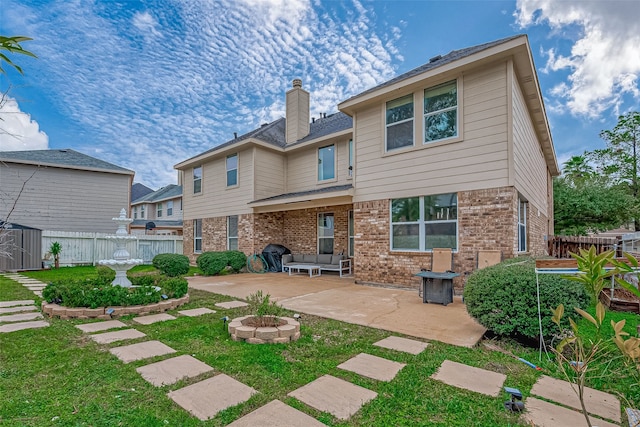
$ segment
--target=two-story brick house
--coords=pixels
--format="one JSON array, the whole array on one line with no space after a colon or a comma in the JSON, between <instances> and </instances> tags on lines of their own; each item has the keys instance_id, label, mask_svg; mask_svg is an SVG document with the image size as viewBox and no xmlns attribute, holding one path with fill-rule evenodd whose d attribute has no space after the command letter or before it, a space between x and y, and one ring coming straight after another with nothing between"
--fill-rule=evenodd
<instances>
[{"instance_id":1,"label":"two-story brick house","mask_svg":"<svg viewBox=\"0 0 640 427\"><path fill-rule=\"evenodd\" d=\"M352 255L356 282L415 286L418 282L412 274L430 265L432 248L449 247L453 249L455 270L462 273L473 271L478 250L500 249L507 258L523 253L543 254L546 250L545 237L553 233L552 177L560 174L527 36L516 36L434 57L426 64L340 103L338 113L310 120L309 96L298 79L286 94L286 118L269 123L176 165L184 174L184 252L194 259L200 251L238 248L248 254L259 251L269 243L282 243L294 253L343 253Z\"/></svg>"}]
</instances>

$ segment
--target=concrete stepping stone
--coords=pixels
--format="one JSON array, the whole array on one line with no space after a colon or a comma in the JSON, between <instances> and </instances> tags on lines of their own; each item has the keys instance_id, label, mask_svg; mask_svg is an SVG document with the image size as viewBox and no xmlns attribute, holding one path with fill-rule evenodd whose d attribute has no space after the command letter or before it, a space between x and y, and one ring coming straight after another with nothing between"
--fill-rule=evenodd
<instances>
[{"instance_id":1,"label":"concrete stepping stone","mask_svg":"<svg viewBox=\"0 0 640 427\"><path fill-rule=\"evenodd\" d=\"M580 410L581 408L579 398L572 388L569 382L545 376L541 376L534 385L531 390L531 394ZM611 394L585 387L584 392L585 407L589 413L607 419L620 423L621 417L620 402L618 398Z\"/></svg>"},{"instance_id":2,"label":"concrete stepping stone","mask_svg":"<svg viewBox=\"0 0 640 427\"><path fill-rule=\"evenodd\" d=\"M36 301L32 300L14 300L12 301L1 301L0 303L0 307L12 307L17 306L34 305Z\"/></svg>"},{"instance_id":3,"label":"concrete stepping stone","mask_svg":"<svg viewBox=\"0 0 640 427\"><path fill-rule=\"evenodd\" d=\"M145 316L137 317L133 319L132 318L133 322L144 325L148 325L159 322L176 319L176 317L166 313L161 313L159 314L149 315Z\"/></svg>"},{"instance_id":4,"label":"concrete stepping stone","mask_svg":"<svg viewBox=\"0 0 640 427\"><path fill-rule=\"evenodd\" d=\"M525 412L522 417L529 422L538 427L556 427L560 426L583 427L587 426L586 420L581 412L563 407L532 397L528 397L525 401ZM618 425L594 417L590 417L592 425L600 427L619 427Z\"/></svg>"},{"instance_id":5,"label":"concrete stepping stone","mask_svg":"<svg viewBox=\"0 0 640 427\"><path fill-rule=\"evenodd\" d=\"M48 322L43 320L39 321L21 322L16 323L12 323L4 325L0 325L0 333L4 333L17 331L26 329L30 329L46 327L50 326Z\"/></svg>"},{"instance_id":6,"label":"concrete stepping stone","mask_svg":"<svg viewBox=\"0 0 640 427\"><path fill-rule=\"evenodd\" d=\"M446 384L491 396L496 397L500 394L503 384L506 379L506 375L486 370L447 360L445 360L437 371L431 378L438 380Z\"/></svg>"},{"instance_id":7,"label":"concrete stepping stone","mask_svg":"<svg viewBox=\"0 0 640 427\"><path fill-rule=\"evenodd\" d=\"M393 361L383 358L364 353L361 353L356 356L337 366L340 369L350 371L366 377L382 381L391 381L406 364Z\"/></svg>"},{"instance_id":8,"label":"concrete stepping stone","mask_svg":"<svg viewBox=\"0 0 640 427\"><path fill-rule=\"evenodd\" d=\"M40 296L38 297L42 297L42 292L40 291L33 291L35 295Z\"/></svg>"},{"instance_id":9,"label":"concrete stepping stone","mask_svg":"<svg viewBox=\"0 0 640 427\"><path fill-rule=\"evenodd\" d=\"M168 354L176 353L177 351L159 341L154 340L123 346L112 348L109 351L125 363L129 363L135 361Z\"/></svg>"},{"instance_id":10,"label":"concrete stepping stone","mask_svg":"<svg viewBox=\"0 0 640 427\"><path fill-rule=\"evenodd\" d=\"M137 368L136 371L146 380L155 386L160 387L160 386L173 384L184 378L191 378L213 370L213 368L189 355L183 355L154 363Z\"/></svg>"},{"instance_id":11,"label":"concrete stepping stone","mask_svg":"<svg viewBox=\"0 0 640 427\"><path fill-rule=\"evenodd\" d=\"M625 408L628 420L628 423L630 427L640 426L640 410L631 408Z\"/></svg>"},{"instance_id":12,"label":"concrete stepping stone","mask_svg":"<svg viewBox=\"0 0 640 427\"><path fill-rule=\"evenodd\" d=\"M226 309L230 309L234 308L245 307L249 305L245 302L239 301L231 301L227 302L224 302L215 304L215 306L221 308Z\"/></svg>"},{"instance_id":13,"label":"concrete stepping stone","mask_svg":"<svg viewBox=\"0 0 640 427\"><path fill-rule=\"evenodd\" d=\"M178 313L182 315L191 317L195 317L207 314L212 314L217 312L208 308L194 308L196 309L179 310Z\"/></svg>"},{"instance_id":14,"label":"concrete stepping stone","mask_svg":"<svg viewBox=\"0 0 640 427\"><path fill-rule=\"evenodd\" d=\"M307 427L325 427L327 426L306 414L285 404L278 400L274 400L228 425L227 427L298 427L302 426Z\"/></svg>"},{"instance_id":15,"label":"concrete stepping stone","mask_svg":"<svg viewBox=\"0 0 640 427\"><path fill-rule=\"evenodd\" d=\"M219 412L225 409L247 401L253 394L258 393L254 389L224 374L221 374L216 376L168 393L169 397L180 406L199 419L203 421L207 420L215 416Z\"/></svg>"},{"instance_id":16,"label":"concrete stepping stone","mask_svg":"<svg viewBox=\"0 0 640 427\"><path fill-rule=\"evenodd\" d=\"M376 397L377 393L367 389L329 375L325 375L312 382L289 393L288 396L293 397L310 406L320 411L327 412L341 420L346 420L352 416L365 404Z\"/></svg>"},{"instance_id":17,"label":"concrete stepping stone","mask_svg":"<svg viewBox=\"0 0 640 427\"><path fill-rule=\"evenodd\" d=\"M107 344L111 343L125 340L141 338L147 335L135 329L126 329L122 330L97 334L89 335L91 339L100 344Z\"/></svg>"},{"instance_id":18,"label":"concrete stepping stone","mask_svg":"<svg viewBox=\"0 0 640 427\"><path fill-rule=\"evenodd\" d=\"M23 312L36 311L38 307L32 306L17 306L15 307L10 307L0 308L0 314L15 313Z\"/></svg>"},{"instance_id":19,"label":"concrete stepping stone","mask_svg":"<svg viewBox=\"0 0 640 427\"><path fill-rule=\"evenodd\" d=\"M0 323L19 322L32 320L41 319L45 317L39 312L34 312L32 313L20 313L16 314L4 315L0 316Z\"/></svg>"},{"instance_id":20,"label":"concrete stepping stone","mask_svg":"<svg viewBox=\"0 0 640 427\"><path fill-rule=\"evenodd\" d=\"M394 336L390 336L373 344L376 346L394 350L408 353L416 355L420 353L426 349L429 344L424 342L400 337Z\"/></svg>"},{"instance_id":21,"label":"concrete stepping stone","mask_svg":"<svg viewBox=\"0 0 640 427\"><path fill-rule=\"evenodd\" d=\"M30 285L26 286L26 288L33 291L34 290L42 290L47 287L43 283L42 285L38 285L34 284L35 285Z\"/></svg>"},{"instance_id":22,"label":"concrete stepping stone","mask_svg":"<svg viewBox=\"0 0 640 427\"><path fill-rule=\"evenodd\" d=\"M108 321L103 321L91 323L76 325L76 329L77 328L86 333L92 333L112 329L119 328L128 326L126 324L118 320L110 320Z\"/></svg>"}]
</instances>

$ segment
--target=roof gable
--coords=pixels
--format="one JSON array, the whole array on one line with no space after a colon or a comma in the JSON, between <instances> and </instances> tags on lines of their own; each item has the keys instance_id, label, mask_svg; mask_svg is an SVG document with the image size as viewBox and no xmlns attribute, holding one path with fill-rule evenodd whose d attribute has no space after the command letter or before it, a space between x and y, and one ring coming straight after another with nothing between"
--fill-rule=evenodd
<instances>
[{"instance_id":1,"label":"roof gable","mask_svg":"<svg viewBox=\"0 0 640 427\"><path fill-rule=\"evenodd\" d=\"M0 161L48 166L74 169L99 171L115 173L129 174L133 175L134 171L126 169L108 162L89 156L71 149L51 149L49 150L4 151L0 151Z\"/></svg>"}]
</instances>

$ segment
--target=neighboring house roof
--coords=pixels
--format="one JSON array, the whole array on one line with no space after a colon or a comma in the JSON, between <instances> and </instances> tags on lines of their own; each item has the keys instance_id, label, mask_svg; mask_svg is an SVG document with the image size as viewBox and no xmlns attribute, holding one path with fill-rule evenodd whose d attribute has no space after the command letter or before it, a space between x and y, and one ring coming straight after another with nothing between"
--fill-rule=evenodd
<instances>
[{"instance_id":1,"label":"neighboring house roof","mask_svg":"<svg viewBox=\"0 0 640 427\"><path fill-rule=\"evenodd\" d=\"M16 163L30 164L42 166L48 166L66 168L84 170L89 170L133 175L134 171L126 169L108 162L89 156L71 149L51 149L49 150L4 151L0 151L0 161Z\"/></svg>"},{"instance_id":2,"label":"neighboring house roof","mask_svg":"<svg viewBox=\"0 0 640 427\"><path fill-rule=\"evenodd\" d=\"M136 204L145 203L152 203L169 199L177 198L182 196L182 186L171 184L158 190L145 195L132 201L132 205Z\"/></svg>"},{"instance_id":3,"label":"neighboring house roof","mask_svg":"<svg viewBox=\"0 0 640 427\"><path fill-rule=\"evenodd\" d=\"M183 220L161 220L151 219L153 220L145 219L135 219L131 224L131 226L136 227L146 227L146 223L152 222L155 224L155 228L170 227L183 227Z\"/></svg>"},{"instance_id":4,"label":"neighboring house roof","mask_svg":"<svg viewBox=\"0 0 640 427\"><path fill-rule=\"evenodd\" d=\"M155 192L152 189L140 183L135 183L132 185L131 192L131 201L137 200L138 199L150 193Z\"/></svg>"},{"instance_id":5,"label":"neighboring house roof","mask_svg":"<svg viewBox=\"0 0 640 427\"><path fill-rule=\"evenodd\" d=\"M342 191L348 190L353 188L352 184L346 184L344 185L340 185L304 191L287 193L278 195L256 200L249 202L249 204L254 203L283 199L320 194Z\"/></svg>"}]
</instances>

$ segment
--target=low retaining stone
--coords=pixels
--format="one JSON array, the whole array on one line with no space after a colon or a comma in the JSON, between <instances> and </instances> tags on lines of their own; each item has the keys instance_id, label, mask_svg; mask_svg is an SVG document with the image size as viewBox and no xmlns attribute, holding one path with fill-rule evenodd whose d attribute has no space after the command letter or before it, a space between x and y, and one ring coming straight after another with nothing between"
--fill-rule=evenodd
<instances>
[{"instance_id":1,"label":"low retaining stone","mask_svg":"<svg viewBox=\"0 0 640 427\"><path fill-rule=\"evenodd\" d=\"M58 317L62 319L68 319L72 318L87 319L91 318L108 319L128 314L134 314L158 312L163 312L183 305L189 302L189 294L182 297L148 305L120 307L105 307L93 309L85 308L69 308L52 303L42 302L42 311L50 317ZM115 311L109 315L105 311L111 308Z\"/></svg>"},{"instance_id":2,"label":"low retaining stone","mask_svg":"<svg viewBox=\"0 0 640 427\"><path fill-rule=\"evenodd\" d=\"M243 316L231 320L228 325L228 331L233 341L244 341L251 344L276 343L286 343L298 340L300 336L300 324L294 318L282 317L278 318L282 324L277 326L263 327L257 327L250 325L250 320L255 316Z\"/></svg>"}]
</instances>

